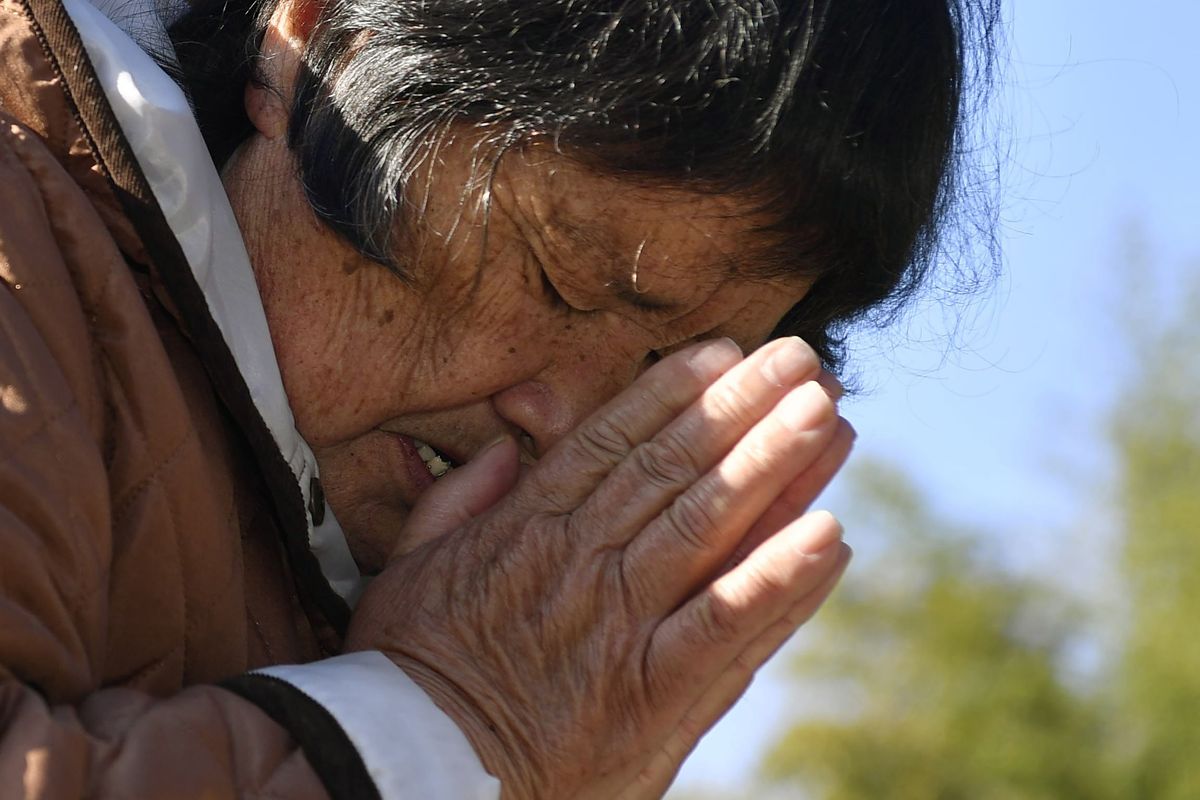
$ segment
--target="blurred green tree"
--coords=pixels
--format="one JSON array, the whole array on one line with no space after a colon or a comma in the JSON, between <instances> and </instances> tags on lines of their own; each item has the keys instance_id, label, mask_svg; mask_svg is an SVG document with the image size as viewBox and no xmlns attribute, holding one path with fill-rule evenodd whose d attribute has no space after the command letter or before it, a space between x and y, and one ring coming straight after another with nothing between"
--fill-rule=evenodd
<instances>
[{"instance_id":1,"label":"blurred green tree","mask_svg":"<svg viewBox=\"0 0 1200 800\"><path fill-rule=\"evenodd\" d=\"M1200 797L1200 280L1194 292L1172 292L1176 313L1164 315L1160 304L1135 305L1124 324L1133 334L1130 346L1138 369L1115 413L1112 438L1119 457L1118 499L1123 531L1120 565L1128 600L1127 628L1111 685L1120 724L1115 745L1116 757L1124 766L1123 797L1162 800L1193 800Z\"/></svg>"},{"instance_id":2,"label":"blurred green tree","mask_svg":"<svg viewBox=\"0 0 1200 800\"><path fill-rule=\"evenodd\" d=\"M927 799L1016 800L1058 799L1185 800L1200 798L1200 357L1200 293L1170 292L1169 302L1131 303L1113 320L1121 325L1129 368L1111 371L1127 375L1113 412L1109 439L1116 468L1112 485L1080 503L1111 505L1118 540L1114 598L1094 609L1052 587L1051 580L1009 570L985 543L1006 541L1003 530L985 537L939 517L905 476L880 464L866 465L853 478L867 518L856 519L855 530L887 531L887 545L869 553L821 615L795 670L807 695L826 698L829 713L811 713L787 731L765 759L763 774L774 786L796 786L796 794L829 800ZM1113 632L1110 645L1091 648L1102 659L1095 682L1078 681L1073 664L1097 624Z\"/></svg>"},{"instance_id":3,"label":"blurred green tree","mask_svg":"<svg viewBox=\"0 0 1200 800\"><path fill-rule=\"evenodd\" d=\"M886 530L892 545L871 555L825 610L811 644L796 662L807 691L827 697L835 714L814 716L793 726L765 760L766 777L775 782L797 782L818 797L840 800L891 798L998 800L1113 797L1110 769L1104 755L1105 718L1093 697L1063 680L1083 611L1035 581L998 567L977 537L937 517L900 473L877 464L858 468L855 479L873 530Z\"/></svg>"}]
</instances>

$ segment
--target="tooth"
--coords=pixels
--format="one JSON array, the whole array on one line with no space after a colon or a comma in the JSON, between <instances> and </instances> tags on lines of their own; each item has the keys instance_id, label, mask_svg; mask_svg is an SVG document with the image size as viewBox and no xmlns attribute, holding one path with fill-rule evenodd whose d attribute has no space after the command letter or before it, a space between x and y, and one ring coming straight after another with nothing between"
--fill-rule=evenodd
<instances>
[{"instance_id":1,"label":"tooth","mask_svg":"<svg viewBox=\"0 0 1200 800\"><path fill-rule=\"evenodd\" d=\"M435 478L439 478L453 469L452 465L443 457L430 445L417 439L413 438L412 441L420 457L429 471Z\"/></svg>"}]
</instances>

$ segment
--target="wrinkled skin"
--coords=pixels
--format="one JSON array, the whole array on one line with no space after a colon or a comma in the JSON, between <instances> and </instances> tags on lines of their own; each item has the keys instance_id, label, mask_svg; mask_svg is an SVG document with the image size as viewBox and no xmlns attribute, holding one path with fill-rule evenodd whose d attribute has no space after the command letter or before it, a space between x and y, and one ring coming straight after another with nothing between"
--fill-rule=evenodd
<instances>
[{"instance_id":1,"label":"wrinkled skin","mask_svg":"<svg viewBox=\"0 0 1200 800\"><path fill-rule=\"evenodd\" d=\"M412 181L410 204L422 212L397 249L410 281L367 259L315 217L302 191L286 141L288 76L295 67L297 34L283 6L263 46L279 93L252 86L247 90L247 110L258 131L236 154L222 175L255 269L281 371L299 429L317 456L325 491L364 572L381 569L422 487L410 473L396 434L420 438L461 464L501 435L520 437L526 461L532 461L664 354L699 339L728 336L748 351L764 343L779 318L808 291L806 278L762 280L748 277L764 244L749 200L636 186L594 173L540 143L511 151L500 161L485 199L473 163L479 156L469 130L443 142L429 156L425 176Z\"/></svg>"},{"instance_id":2,"label":"wrinkled skin","mask_svg":"<svg viewBox=\"0 0 1200 800\"><path fill-rule=\"evenodd\" d=\"M849 557L838 523L824 511L800 515L844 461L854 436L819 379L816 358L798 339L771 343L743 361L728 340L705 344L668 357L557 445L516 483L515 446L501 444L425 496L409 525L423 532L424 545L395 559L369 588L355 613L347 648L385 651L455 719L492 773L501 778L504 798L660 798L700 735L740 696L761 664L827 597Z\"/></svg>"},{"instance_id":3,"label":"wrinkled skin","mask_svg":"<svg viewBox=\"0 0 1200 800\"><path fill-rule=\"evenodd\" d=\"M849 555L829 514L801 515L847 457L853 433L836 412L837 388L802 341L765 342L781 315L805 294L807 280L753 278L759 222L740 199L630 186L593 172L537 143L507 154L494 176L490 205L464 187L471 176L472 139L461 133L431 157L419 204L424 210L401 255L411 277L407 282L357 253L314 217L300 189L284 136L289 77L302 36L283 6L263 44L280 93L249 86L246 106L258 132L239 150L223 176L250 253L297 426L317 455L327 494L363 571L379 573L354 613L346 648L382 650L419 683L464 731L508 798L659 797L698 738L736 700L764 660L829 594ZM465 465L428 488L397 441L416 436Z\"/></svg>"},{"instance_id":4,"label":"wrinkled skin","mask_svg":"<svg viewBox=\"0 0 1200 800\"><path fill-rule=\"evenodd\" d=\"M416 238L402 254L413 279L408 283L355 251L315 219L293 175L292 161L281 140L260 137L243 148L225 175L259 281L279 362L299 428L318 457L326 493L365 571L380 569L422 488L410 475L394 433L417 437L461 463L501 435L523 436L526 461L532 461L661 356L700 337L729 336L749 351L766 340L774 324L808 288L800 279L764 281L726 275L738 257L744 263L756 244L747 231L755 222L731 199L630 188L537 147L508 154L492 182L490 209L461 189L469 177L470 141L445 145Z\"/></svg>"}]
</instances>

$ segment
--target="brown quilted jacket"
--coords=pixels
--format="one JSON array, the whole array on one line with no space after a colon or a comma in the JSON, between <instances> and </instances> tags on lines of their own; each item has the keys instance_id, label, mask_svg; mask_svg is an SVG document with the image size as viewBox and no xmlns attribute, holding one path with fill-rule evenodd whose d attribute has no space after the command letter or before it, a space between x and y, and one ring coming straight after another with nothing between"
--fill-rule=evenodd
<instances>
[{"instance_id":1,"label":"brown quilted jacket","mask_svg":"<svg viewBox=\"0 0 1200 800\"><path fill-rule=\"evenodd\" d=\"M243 382L208 319L178 249L105 101L69 19L55 0L0 0L0 798L325 796L322 780L269 702L249 702L245 688L224 681L258 665L313 660L334 651L349 612L321 578L304 545L306 509L292 478L252 407Z\"/></svg>"}]
</instances>

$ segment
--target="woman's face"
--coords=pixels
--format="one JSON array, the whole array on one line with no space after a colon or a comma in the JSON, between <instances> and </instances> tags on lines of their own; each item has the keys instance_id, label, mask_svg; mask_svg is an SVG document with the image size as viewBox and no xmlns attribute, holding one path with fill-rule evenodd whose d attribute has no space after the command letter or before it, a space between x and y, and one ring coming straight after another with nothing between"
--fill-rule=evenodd
<instances>
[{"instance_id":1,"label":"woman's face","mask_svg":"<svg viewBox=\"0 0 1200 800\"><path fill-rule=\"evenodd\" d=\"M746 211L729 198L631 187L538 147L508 153L491 182L490 206L462 188L471 174L467 147L447 146L423 183L425 210L399 259L413 278L408 282L362 256L316 219L303 196L282 138L255 137L238 153L224 177L254 265L282 375L300 430L318 458L325 491L364 572L380 570L401 533L410 507L434 479L412 442L417 439L459 464L505 433L518 436L526 459L534 459L663 354L698 339L728 335L748 351L763 343L780 318L807 290L805 280L757 280L738 273L751 271L758 240Z\"/></svg>"}]
</instances>

